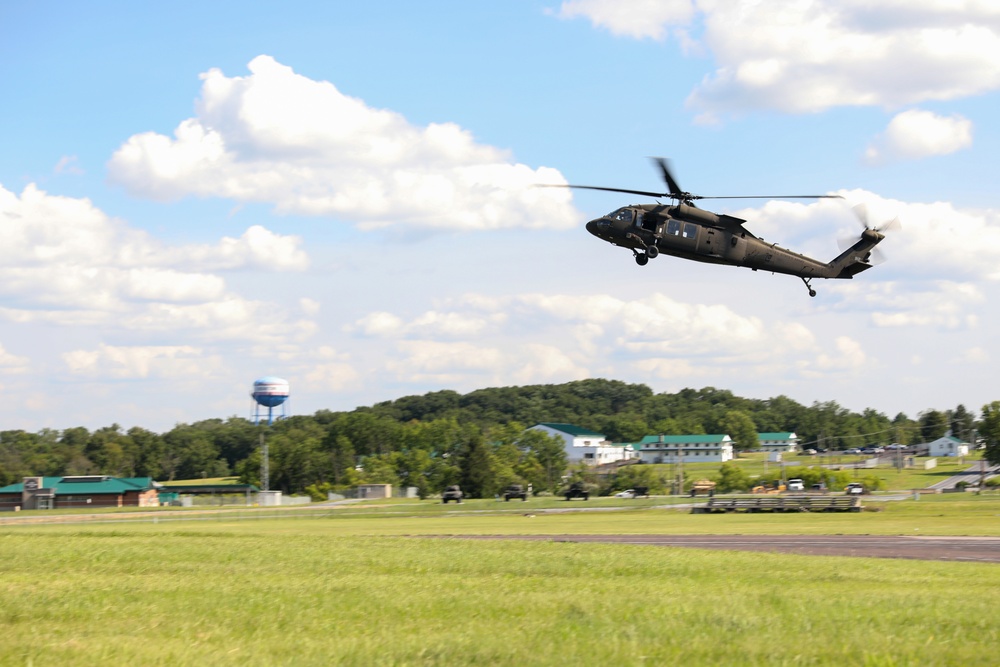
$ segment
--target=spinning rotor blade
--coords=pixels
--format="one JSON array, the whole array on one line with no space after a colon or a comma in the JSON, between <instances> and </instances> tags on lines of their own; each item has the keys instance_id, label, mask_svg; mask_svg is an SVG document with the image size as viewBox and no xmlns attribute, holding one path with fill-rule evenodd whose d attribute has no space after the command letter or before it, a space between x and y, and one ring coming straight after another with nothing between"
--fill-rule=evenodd
<instances>
[{"instance_id":1,"label":"spinning rotor blade","mask_svg":"<svg viewBox=\"0 0 1000 667\"><path fill-rule=\"evenodd\" d=\"M866 203L862 203L853 207L854 212L865 229L870 229L879 233L883 234L902 230L902 224L897 216L892 219L877 226L871 223L870 215Z\"/></svg>"},{"instance_id":2,"label":"spinning rotor blade","mask_svg":"<svg viewBox=\"0 0 1000 667\"><path fill-rule=\"evenodd\" d=\"M663 179L667 186L671 197L682 201L697 198L688 193L682 191L669 170L668 162L665 158L659 157L657 158L651 158L660 168Z\"/></svg>"},{"instance_id":3,"label":"spinning rotor blade","mask_svg":"<svg viewBox=\"0 0 1000 667\"><path fill-rule=\"evenodd\" d=\"M697 195L681 190L677 182L673 177L669 167L669 162L664 157L649 158L659 167L664 182L668 188L668 192L656 192L632 189L597 186L566 184L567 185L545 184L540 187L561 187L633 194L657 198L669 198L693 206L695 200L710 199L804 199L843 198L839 195L758 195L736 196L707 196Z\"/></svg>"}]
</instances>

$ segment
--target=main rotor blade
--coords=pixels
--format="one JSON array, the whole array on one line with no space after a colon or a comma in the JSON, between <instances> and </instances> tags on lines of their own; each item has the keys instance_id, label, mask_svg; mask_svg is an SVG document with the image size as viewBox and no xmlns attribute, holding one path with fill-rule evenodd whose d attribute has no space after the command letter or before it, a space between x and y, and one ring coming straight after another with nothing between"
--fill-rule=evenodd
<instances>
[{"instance_id":1,"label":"main rotor blade","mask_svg":"<svg viewBox=\"0 0 1000 667\"><path fill-rule=\"evenodd\" d=\"M725 196L708 196L692 195L690 199L809 199L834 198L843 199L842 195L773 195Z\"/></svg>"},{"instance_id":2,"label":"main rotor blade","mask_svg":"<svg viewBox=\"0 0 1000 667\"><path fill-rule=\"evenodd\" d=\"M615 192L642 195L657 198L669 197L670 193L660 193L628 189L605 187L567 184L568 185L552 184L547 184L540 187L562 187L578 189L586 189L602 191Z\"/></svg>"},{"instance_id":3,"label":"main rotor blade","mask_svg":"<svg viewBox=\"0 0 1000 667\"><path fill-rule=\"evenodd\" d=\"M668 163L665 158L650 158L660 167L663 178L669 189L669 193L673 198L681 200L691 198L689 193L683 192L673 177L669 169Z\"/></svg>"}]
</instances>

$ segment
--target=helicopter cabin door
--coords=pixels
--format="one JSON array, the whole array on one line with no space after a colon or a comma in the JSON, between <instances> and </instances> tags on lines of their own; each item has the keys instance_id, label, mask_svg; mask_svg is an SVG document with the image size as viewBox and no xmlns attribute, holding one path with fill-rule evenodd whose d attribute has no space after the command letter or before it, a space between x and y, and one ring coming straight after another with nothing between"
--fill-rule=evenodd
<instances>
[{"instance_id":1,"label":"helicopter cabin door","mask_svg":"<svg viewBox=\"0 0 1000 667\"><path fill-rule=\"evenodd\" d=\"M708 227L702 227L697 249L698 253L717 257L722 255L722 247L725 235L719 230Z\"/></svg>"}]
</instances>

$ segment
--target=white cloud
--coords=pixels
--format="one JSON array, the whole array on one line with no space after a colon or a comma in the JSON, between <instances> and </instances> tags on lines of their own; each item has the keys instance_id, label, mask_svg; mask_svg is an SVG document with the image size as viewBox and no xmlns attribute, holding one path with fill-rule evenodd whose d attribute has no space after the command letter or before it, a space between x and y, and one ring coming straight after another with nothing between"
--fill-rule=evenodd
<instances>
[{"instance_id":1,"label":"white cloud","mask_svg":"<svg viewBox=\"0 0 1000 667\"><path fill-rule=\"evenodd\" d=\"M201 349L189 346L113 346L102 344L95 350L74 350L61 356L72 374L123 379L134 379L154 377L176 378L193 377L205 378L221 367L221 359L205 355Z\"/></svg>"},{"instance_id":2,"label":"white cloud","mask_svg":"<svg viewBox=\"0 0 1000 667\"><path fill-rule=\"evenodd\" d=\"M16 355L9 352L0 344L0 372L6 375L26 373L29 369L30 363L28 358Z\"/></svg>"},{"instance_id":3,"label":"white cloud","mask_svg":"<svg viewBox=\"0 0 1000 667\"><path fill-rule=\"evenodd\" d=\"M422 337L415 336L421 316L409 320L382 312L361 320L355 327L396 341L386 360L386 370L402 382L457 386L566 381L598 374L613 376L639 368L650 377L675 379L680 372L689 378L745 372L761 376L785 373L787 367L818 367L841 371L817 361L823 354L814 334L800 323L779 321L765 322L756 317L740 315L725 305L684 304L661 294L656 293L630 300L602 294L581 296L529 294L499 298L468 295L445 304L434 313L464 320L490 319L492 326L444 342L437 331L424 331ZM533 342L524 344L518 332L531 329ZM386 322L390 326L373 327L372 322Z\"/></svg>"},{"instance_id":4,"label":"white cloud","mask_svg":"<svg viewBox=\"0 0 1000 667\"><path fill-rule=\"evenodd\" d=\"M19 323L41 322L66 326L101 326L103 330L166 331L196 331L210 339L271 340L289 334L296 338L311 334L313 323L292 318L285 308L246 299L229 292L224 279L207 271L222 269L301 270L309 264L298 238L278 235L260 227L252 227L238 239L224 238L215 244L168 245L103 213L88 200L50 195L29 184L19 196L0 187L0 228L5 242L0 245L0 317Z\"/></svg>"},{"instance_id":5,"label":"white cloud","mask_svg":"<svg viewBox=\"0 0 1000 667\"><path fill-rule=\"evenodd\" d=\"M872 164L879 164L900 160L909 160L952 153L972 145L972 122L959 115L944 117L931 112L913 109L900 113L891 120L885 132L874 140L867 150L865 156L866 161Z\"/></svg>"},{"instance_id":6,"label":"white cloud","mask_svg":"<svg viewBox=\"0 0 1000 667\"><path fill-rule=\"evenodd\" d=\"M571 205L571 194L564 189L532 187L540 183L566 183L559 171L512 163L503 150L476 143L469 132L451 123L433 123L425 127L414 126L398 113L369 107L361 100L344 95L332 83L309 80L266 55L249 62L250 76L229 78L216 68L201 76L204 81L196 117L181 122L171 138L150 132L133 136L111 157L109 176L135 194L164 201L190 195L272 203L278 212L348 218L365 230L389 226L437 230L471 230L513 228L560 229L572 227L580 218Z\"/></svg>"},{"instance_id":7,"label":"white cloud","mask_svg":"<svg viewBox=\"0 0 1000 667\"><path fill-rule=\"evenodd\" d=\"M820 370L827 371L836 370L855 371L859 370L869 361L860 342L847 336L838 336L835 341L835 351L831 353L821 353L816 360L816 365Z\"/></svg>"},{"instance_id":8,"label":"white cloud","mask_svg":"<svg viewBox=\"0 0 1000 667\"><path fill-rule=\"evenodd\" d=\"M424 313L408 323L393 314L382 312L372 313L357 321L354 325L346 327L346 331L354 331L370 337L387 338L403 337L412 338L423 338L434 337L457 338L475 336L485 331L489 327L501 324L507 316L497 313L487 317L471 316L463 313L451 312L440 312L432 310Z\"/></svg>"},{"instance_id":9,"label":"white cloud","mask_svg":"<svg viewBox=\"0 0 1000 667\"><path fill-rule=\"evenodd\" d=\"M836 106L868 106L897 107L929 100L949 100L978 94L1000 88L1000 6L987 2L954 2L947 0L895 0L873 3L868 0L759 0L755 1L697 0L697 16L693 19L682 12L665 12L660 17L648 12L646 0L592 0L563 3L562 16L584 15L617 34L638 38L662 35L668 26L676 29L682 44L703 43L715 58L717 68L693 90L687 102L707 123L721 116L756 109L775 109L793 113L815 112ZM700 34L693 33L700 17Z\"/></svg>"},{"instance_id":10,"label":"white cloud","mask_svg":"<svg viewBox=\"0 0 1000 667\"><path fill-rule=\"evenodd\" d=\"M691 21L695 13L692 0L618 0L614 1L602 0L568 0L563 2L558 13L559 18L569 19L581 16L588 18L596 26L607 28L612 34L639 39L650 38L659 40L664 37L666 27L672 25L684 25Z\"/></svg>"},{"instance_id":11,"label":"white cloud","mask_svg":"<svg viewBox=\"0 0 1000 667\"><path fill-rule=\"evenodd\" d=\"M79 167L78 157L74 155L75 156L64 156L60 158L53 170L55 174L64 174L62 173L77 175L81 175L85 173L83 169Z\"/></svg>"},{"instance_id":12,"label":"white cloud","mask_svg":"<svg viewBox=\"0 0 1000 667\"><path fill-rule=\"evenodd\" d=\"M978 310L986 300L982 290L975 284L941 280L901 282L893 281L868 284L855 283L839 286L837 290L851 309L868 311L873 325L880 328L900 328L927 327L945 330L967 329L976 327L979 322Z\"/></svg>"}]
</instances>

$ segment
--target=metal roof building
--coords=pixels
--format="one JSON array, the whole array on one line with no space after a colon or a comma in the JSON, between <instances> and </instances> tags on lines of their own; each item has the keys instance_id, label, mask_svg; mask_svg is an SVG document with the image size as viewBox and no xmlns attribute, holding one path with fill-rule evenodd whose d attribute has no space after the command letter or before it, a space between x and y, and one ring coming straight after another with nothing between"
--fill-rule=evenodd
<instances>
[{"instance_id":1,"label":"metal roof building","mask_svg":"<svg viewBox=\"0 0 1000 667\"><path fill-rule=\"evenodd\" d=\"M61 476L25 477L23 482L0 487L0 510L33 509L119 507L131 506L144 507L155 507L159 505L158 494L158 484L148 477L130 478L121 478L105 475L87 475L83 476Z\"/></svg>"}]
</instances>

